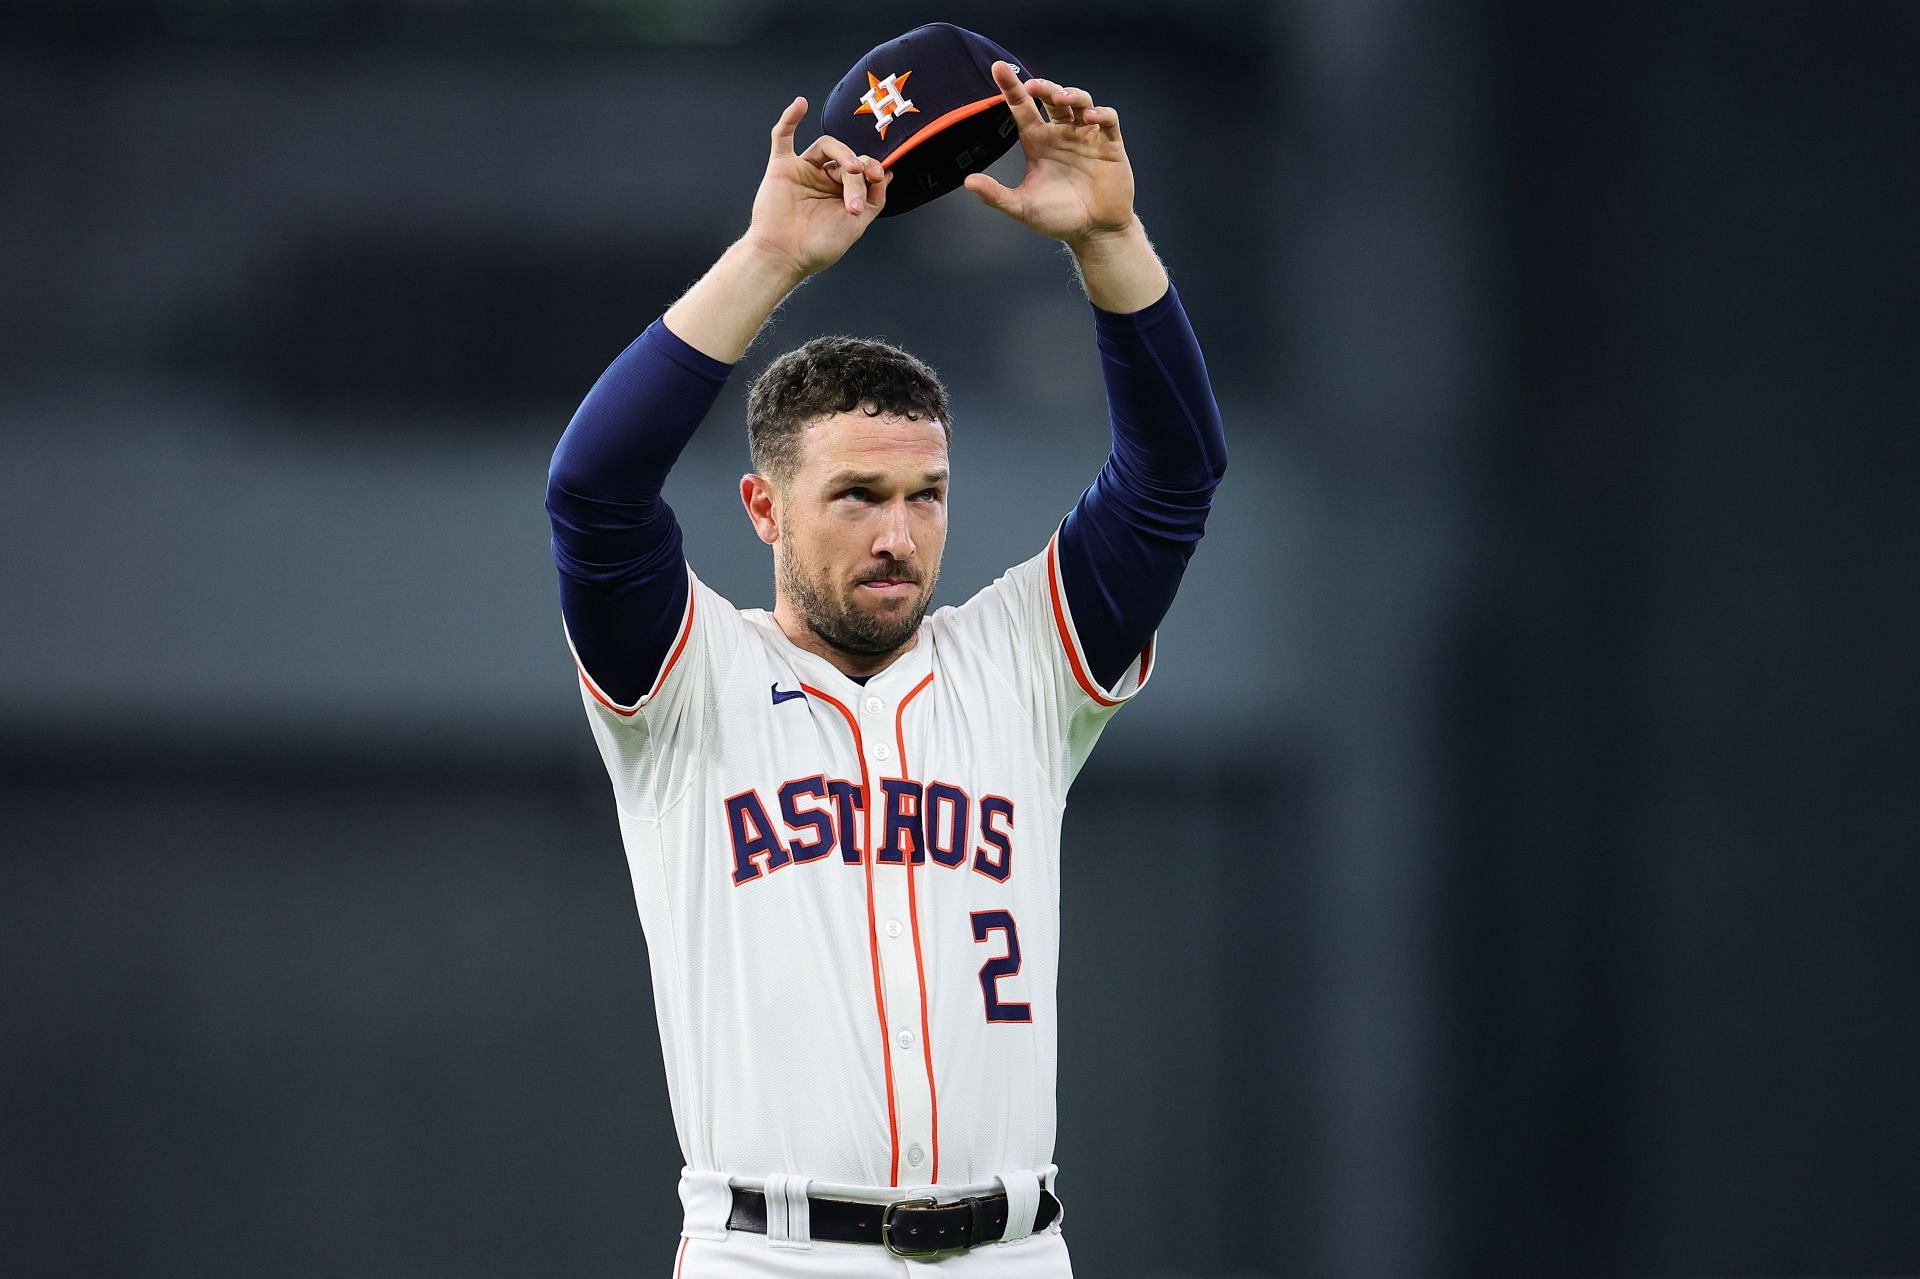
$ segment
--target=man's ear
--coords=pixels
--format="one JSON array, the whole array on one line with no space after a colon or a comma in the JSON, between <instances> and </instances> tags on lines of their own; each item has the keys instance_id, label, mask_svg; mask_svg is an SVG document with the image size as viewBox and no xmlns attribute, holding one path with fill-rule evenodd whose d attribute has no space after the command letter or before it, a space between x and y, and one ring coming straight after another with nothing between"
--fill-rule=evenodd
<instances>
[{"instance_id":1,"label":"man's ear","mask_svg":"<svg viewBox=\"0 0 1920 1279\"><path fill-rule=\"evenodd\" d=\"M740 480L740 495L748 517L760 539L766 544L773 545L779 540L779 506L777 489L771 480L758 474L748 473Z\"/></svg>"}]
</instances>

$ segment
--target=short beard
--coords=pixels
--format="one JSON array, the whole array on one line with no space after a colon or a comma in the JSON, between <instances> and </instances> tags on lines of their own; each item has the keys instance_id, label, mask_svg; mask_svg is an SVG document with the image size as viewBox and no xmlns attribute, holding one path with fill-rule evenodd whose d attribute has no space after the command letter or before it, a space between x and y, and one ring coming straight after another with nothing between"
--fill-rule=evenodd
<instances>
[{"instance_id":1,"label":"short beard","mask_svg":"<svg viewBox=\"0 0 1920 1279\"><path fill-rule=\"evenodd\" d=\"M908 613L894 617L877 616L858 607L852 600L837 603L822 584L807 581L790 555L777 555L777 569L783 590L794 603L807 627L831 648L860 657L880 657L898 650L918 629L930 603L937 575L924 583L924 590Z\"/></svg>"}]
</instances>

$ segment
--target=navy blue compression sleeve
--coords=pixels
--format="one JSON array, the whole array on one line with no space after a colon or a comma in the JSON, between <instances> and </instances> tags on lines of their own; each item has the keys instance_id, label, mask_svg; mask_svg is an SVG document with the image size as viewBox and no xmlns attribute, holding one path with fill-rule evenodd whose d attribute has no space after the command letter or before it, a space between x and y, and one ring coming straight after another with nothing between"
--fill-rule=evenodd
<instances>
[{"instance_id":1,"label":"navy blue compression sleeve","mask_svg":"<svg viewBox=\"0 0 1920 1279\"><path fill-rule=\"evenodd\" d=\"M676 639L689 591L679 526L661 492L669 470L713 404L732 367L693 348L656 320L608 367L585 398L562 437L551 462L546 496L563 613L576 655L595 684L618 704L629 705L649 692Z\"/></svg>"},{"instance_id":2,"label":"navy blue compression sleeve","mask_svg":"<svg viewBox=\"0 0 1920 1279\"><path fill-rule=\"evenodd\" d=\"M1192 551L1203 534L1212 496L1224 473L1227 459L1222 423L1198 344L1176 292L1171 286L1162 298L1137 313L1119 314L1093 309L1112 426L1112 448L1104 467L1064 522L1057 539L1062 585L1092 675L1102 688L1111 688L1138 657L1170 607Z\"/></svg>"}]
</instances>

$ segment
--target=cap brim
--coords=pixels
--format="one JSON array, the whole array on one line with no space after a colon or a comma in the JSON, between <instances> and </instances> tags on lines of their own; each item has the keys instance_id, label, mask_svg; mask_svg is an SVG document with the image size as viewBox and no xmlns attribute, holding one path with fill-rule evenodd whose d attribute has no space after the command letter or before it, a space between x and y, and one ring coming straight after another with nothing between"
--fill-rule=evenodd
<instances>
[{"instance_id":1,"label":"cap brim","mask_svg":"<svg viewBox=\"0 0 1920 1279\"><path fill-rule=\"evenodd\" d=\"M890 177L886 204L880 214L882 218L908 212L962 187L968 174L983 171L1007 152L1018 138L1015 122L1003 98L996 96L977 100L936 117L881 160Z\"/></svg>"},{"instance_id":2,"label":"cap brim","mask_svg":"<svg viewBox=\"0 0 1920 1279\"><path fill-rule=\"evenodd\" d=\"M902 157L910 153L923 143L957 124L997 105L1005 105L1004 95L996 94L961 106L949 111L925 124L900 146L882 160L883 168L890 168Z\"/></svg>"}]
</instances>

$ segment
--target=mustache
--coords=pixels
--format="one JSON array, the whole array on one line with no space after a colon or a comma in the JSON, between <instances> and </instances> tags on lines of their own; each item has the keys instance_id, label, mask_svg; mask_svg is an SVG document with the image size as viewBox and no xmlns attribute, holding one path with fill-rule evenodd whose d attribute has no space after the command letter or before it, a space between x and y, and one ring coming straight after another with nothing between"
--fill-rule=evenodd
<instances>
[{"instance_id":1,"label":"mustache","mask_svg":"<svg viewBox=\"0 0 1920 1279\"><path fill-rule=\"evenodd\" d=\"M855 585L879 581L891 581L906 582L918 585L924 580L918 570L902 565L894 565L871 570L856 579Z\"/></svg>"}]
</instances>

